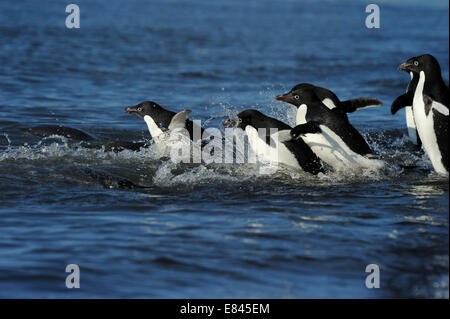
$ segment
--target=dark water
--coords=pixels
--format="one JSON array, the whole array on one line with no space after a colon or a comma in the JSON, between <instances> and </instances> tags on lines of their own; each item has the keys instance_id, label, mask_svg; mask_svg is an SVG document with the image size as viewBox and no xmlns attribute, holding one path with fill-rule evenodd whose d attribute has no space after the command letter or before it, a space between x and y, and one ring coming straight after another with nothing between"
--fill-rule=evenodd
<instances>
[{"instance_id":1,"label":"dark water","mask_svg":"<svg viewBox=\"0 0 450 319\"><path fill-rule=\"evenodd\" d=\"M89 297L268 297L272 298L331 297L415 297L448 298L449 266L449 180L433 174L430 162L422 152L415 150L406 137L403 111L392 117L389 107L393 99L404 92L409 76L395 69L397 65L412 56L427 52L437 57L447 81L449 60L448 5L442 1L381 3L381 29L365 29L365 2L289 1L76 1L81 10L81 29L66 30L64 1L0 1L0 297ZM65 125L81 129L101 140L149 141L150 137L144 122L122 112L124 106L151 99L175 111L193 109L192 118L201 120L208 127L218 127L227 115L251 107L292 123L288 107L272 99L298 82L308 82L330 88L343 99L359 96L372 96L383 100L384 106L351 114L351 121L362 132L373 149L389 164L385 172L336 174L316 177L287 170L265 177L252 165L177 165L159 157L154 148L116 153L83 148L69 139L28 136L21 132L23 128L41 124ZM380 265L381 289L365 288L365 266L372 263ZM81 289L65 288L66 264L79 264L81 271ZM114 175L149 188L122 190L116 182L101 177ZM417 165L416 169L403 169L400 165Z\"/></svg>"}]
</instances>

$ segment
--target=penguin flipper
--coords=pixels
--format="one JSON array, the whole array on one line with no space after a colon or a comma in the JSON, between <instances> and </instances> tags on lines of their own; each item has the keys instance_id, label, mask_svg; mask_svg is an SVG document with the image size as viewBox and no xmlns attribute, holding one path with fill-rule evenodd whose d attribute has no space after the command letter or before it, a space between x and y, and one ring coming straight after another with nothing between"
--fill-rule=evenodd
<instances>
[{"instance_id":1,"label":"penguin flipper","mask_svg":"<svg viewBox=\"0 0 450 319\"><path fill-rule=\"evenodd\" d=\"M341 106L343 110L347 113L351 113L361 109L373 106L378 106L383 105L381 101L375 98L353 98L355 99L345 100L347 101L342 101L340 106Z\"/></svg>"},{"instance_id":2,"label":"penguin flipper","mask_svg":"<svg viewBox=\"0 0 450 319\"><path fill-rule=\"evenodd\" d=\"M298 125L290 131L290 134L293 139L297 139L302 135L310 133L321 133L322 131L318 122L312 121L302 124Z\"/></svg>"},{"instance_id":3,"label":"penguin flipper","mask_svg":"<svg viewBox=\"0 0 450 319\"><path fill-rule=\"evenodd\" d=\"M428 95L424 94L423 93L423 98L425 109L425 113L428 117L428 115L431 109L433 102L433 101Z\"/></svg>"},{"instance_id":4,"label":"penguin flipper","mask_svg":"<svg viewBox=\"0 0 450 319\"><path fill-rule=\"evenodd\" d=\"M278 141L282 143L285 142L292 140L291 133L290 135L290 130L281 130L280 132L279 130L277 137L278 137Z\"/></svg>"},{"instance_id":5,"label":"penguin flipper","mask_svg":"<svg viewBox=\"0 0 450 319\"><path fill-rule=\"evenodd\" d=\"M185 110L180 112L179 112L175 115L173 117L168 127L169 130L171 130L179 128L185 128L186 122L190 113L191 113L191 110Z\"/></svg>"},{"instance_id":6,"label":"penguin flipper","mask_svg":"<svg viewBox=\"0 0 450 319\"><path fill-rule=\"evenodd\" d=\"M430 113L431 108L435 109L435 110L445 116L449 116L449 110L448 106L433 100L432 98L425 94L423 94L423 99L425 106L425 112L428 117L429 111Z\"/></svg>"},{"instance_id":7,"label":"penguin flipper","mask_svg":"<svg viewBox=\"0 0 450 319\"><path fill-rule=\"evenodd\" d=\"M402 95L401 95L395 99L391 106L391 112L392 114L396 114L397 111L407 106L411 106L413 105L413 101L414 95L413 97L413 92L409 91L408 92Z\"/></svg>"},{"instance_id":8,"label":"penguin flipper","mask_svg":"<svg viewBox=\"0 0 450 319\"><path fill-rule=\"evenodd\" d=\"M449 113L441 112L442 111L437 109L440 107L435 107L435 104L441 104L435 101L434 100L431 112L432 112L434 120L434 128L437 141L442 141L438 144L439 146L439 150L441 154L441 161L448 174L450 166L450 144L448 143L449 131Z\"/></svg>"}]
</instances>

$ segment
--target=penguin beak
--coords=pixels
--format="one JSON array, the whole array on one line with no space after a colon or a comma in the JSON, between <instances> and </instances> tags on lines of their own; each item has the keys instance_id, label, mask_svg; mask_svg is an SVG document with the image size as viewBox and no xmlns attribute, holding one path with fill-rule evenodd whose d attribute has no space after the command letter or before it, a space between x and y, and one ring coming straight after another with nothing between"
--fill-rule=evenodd
<instances>
[{"instance_id":1,"label":"penguin beak","mask_svg":"<svg viewBox=\"0 0 450 319\"><path fill-rule=\"evenodd\" d=\"M136 107L126 107L125 109L125 113L130 114L136 113L137 112Z\"/></svg>"},{"instance_id":2,"label":"penguin beak","mask_svg":"<svg viewBox=\"0 0 450 319\"><path fill-rule=\"evenodd\" d=\"M398 66L398 70L406 71L407 72L411 71L411 69L409 68L411 68L413 64L408 62L405 62Z\"/></svg>"},{"instance_id":3,"label":"penguin beak","mask_svg":"<svg viewBox=\"0 0 450 319\"><path fill-rule=\"evenodd\" d=\"M279 95L275 97L275 100L280 101L287 102L289 100L290 96L290 94L288 93L280 95Z\"/></svg>"},{"instance_id":4,"label":"penguin beak","mask_svg":"<svg viewBox=\"0 0 450 319\"><path fill-rule=\"evenodd\" d=\"M137 111L137 107L133 106L134 107L126 107L125 109L125 113L130 114L132 114L142 119L143 117L143 115L139 112Z\"/></svg>"},{"instance_id":5,"label":"penguin beak","mask_svg":"<svg viewBox=\"0 0 450 319\"><path fill-rule=\"evenodd\" d=\"M223 126L228 127L235 127L236 125L236 121L231 119L229 119L225 120L222 124Z\"/></svg>"}]
</instances>

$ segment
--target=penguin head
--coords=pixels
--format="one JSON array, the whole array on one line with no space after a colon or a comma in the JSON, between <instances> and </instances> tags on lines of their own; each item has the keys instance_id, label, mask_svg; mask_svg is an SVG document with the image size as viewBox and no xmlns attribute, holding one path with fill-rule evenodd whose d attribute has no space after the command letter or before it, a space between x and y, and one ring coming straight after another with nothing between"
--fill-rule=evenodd
<instances>
[{"instance_id":1,"label":"penguin head","mask_svg":"<svg viewBox=\"0 0 450 319\"><path fill-rule=\"evenodd\" d=\"M156 124L159 128L163 130L167 130L173 118L176 114L175 112L169 111L165 109L156 103L151 101L146 101L138 104L134 106L124 108L127 114L132 114L142 119L147 122L145 118L146 116L151 118Z\"/></svg>"},{"instance_id":2,"label":"penguin head","mask_svg":"<svg viewBox=\"0 0 450 319\"><path fill-rule=\"evenodd\" d=\"M169 112L160 106L156 103L151 101L146 101L138 104L134 106L128 107L125 108L125 112L128 114L132 114L142 119L147 115L153 118L154 119L158 117L158 115L163 114L161 113Z\"/></svg>"},{"instance_id":3,"label":"penguin head","mask_svg":"<svg viewBox=\"0 0 450 319\"><path fill-rule=\"evenodd\" d=\"M236 127L245 130L247 126L251 126L257 129L261 127L265 127L264 122L267 117L259 111L252 109L247 110L243 111L238 114L235 119L229 119L225 120L222 124L227 127Z\"/></svg>"},{"instance_id":4,"label":"penguin head","mask_svg":"<svg viewBox=\"0 0 450 319\"><path fill-rule=\"evenodd\" d=\"M276 100L285 102L293 105L297 107L297 108L304 104L310 104L309 102L319 100L315 93L315 86L307 83L302 83L293 87L289 92L275 97Z\"/></svg>"},{"instance_id":5,"label":"penguin head","mask_svg":"<svg viewBox=\"0 0 450 319\"><path fill-rule=\"evenodd\" d=\"M398 69L410 73L410 72L417 73L423 72L428 75L436 73L440 75L441 71L440 66L436 58L429 54L425 54L419 56L413 57L409 59L404 63L398 66Z\"/></svg>"}]
</instances>

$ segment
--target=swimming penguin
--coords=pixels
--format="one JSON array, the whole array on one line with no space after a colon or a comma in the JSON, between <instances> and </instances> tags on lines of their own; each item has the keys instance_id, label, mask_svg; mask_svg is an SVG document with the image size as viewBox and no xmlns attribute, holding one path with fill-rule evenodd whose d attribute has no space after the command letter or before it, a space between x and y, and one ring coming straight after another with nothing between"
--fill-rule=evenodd
<instances>
[{"instance_id":1,"label":"swimming penguin","mask_svg":"<svg viewBox=\"0 0 450 319\"><path fill-rule=\"evenodd\" d=\"M291 91L308 90L314 92L318 99L331 110L333 110L336 112L351 113L361 109L367 108L369 107L382 105L381 101L375 98L355 98L344 101L340 101L336 94L330 90L322 87L317 86L307 83L302 83L295 86Z\"/></svg>"},{"instance_id":2,"label":"swimming penguin","mask_svg":"<svg viewBox=\"0 0 450 319\"><path fill-rule=\"evenodd\" d=\"M125 108L125 112L128 114L132 114L144 120L155 143L160 143L164 136L164 133L176 129L186 129L187 133L189 133L189 137L193 142L207 137L210 135L205 130L188 119L188 117L191 112L190 110L186 110L176 113L165 109L156 103L151 101L145 101L134 106Z\"/></svg>"},{"instance_id":3,"label":"swimming penguin","mask_svg":"<svg viewBox=\"0 0 450 319\"><path fill-rule=\"evenodd\" d=\"M112 151L117 153L126 150L138 151L142 148L146 148L150 145L145 142L117 141L107 141L97 140L90 135L80 130L73 128L63 126L51 125L43 125L24 129L22 132L28 135L33 135L46 137L55 136L62 136L75 141L80 142L78 145L85 148L96 149L102 149L106 152Z\"/></svg>"},{"instance_id":4,"label":"swimming penguin","mask_svg":"<svg viewBox=\"0 0 450 319\"><path fill-rule=\"evenodd\" d=\"M86 167L84 168L73 168L68 174L72 175L75 174L79 177L88 177L93 180L100 184L104 187L108 189L133 190L146 189L151 187L138 185L131 181L125 178L118 176L114 174L103 171L96 169Z\"/></svg>"},{"instance_id":5,"label":"swimming penguin","mask_svg":"<svg viewBox=\"0 0 450 319\"><path fill-rule=\"evenodd\" d=\"M431 161L435 171L441 174L448 175L449 162L449 90L442 78L440 65L436 59L430 54L418 56L409 59L398 67L401 71L412 72L418 75L418 80L413 99L412 106L414 118L421 141L424 149Z\"/></svg>"},{"instance_id":6,"label":"swimming penguin","mask_svg":"<svg viewBox=\"0 0 450 319\"><path fill-rule=\"evenodd\" d=\"M337 112L325 105L316 94L315 90L308 87L301 87L295 86L290 92L276 97L277 100L286 102L298 107L296 122L297 126L291 130L291 136L295 139L302 138L311 148L316 155L323 161L337 170L352 168L370 168L379 169L384 167L384 162L374 159L372 151L364 139L360 134L350 123L345 112Z\"/></svg>"},{"instance_id":7,"label":"swimming penguin","mask_svg":"<svg viewBox=\"0 0 450 319\"><path fill-rule=\"evenodd\" d=\"M289 133L292 128L288 125L278 120L265 115L257 110L249 109L239 113L236 120L229 119L223 122L224 126L242 128L247 134L249 144L258 156L265 156L264 160L272 161L276 161L295 168L299 168L312 174L317 174L320 172L324 172L323 165L320 160L302 139L281 141L286 138L280 138L280 134ZM264 136L259 136L258 129L265 129ZM270 147L275 147L278 153L270 152ZM268 158L272 154L276 157ZM272 132L274 128L277 132Z\"/></svg>"},{"instance_id":8,"label":"swimming penguin","mask_svg":"<svg viewBox=\"0 0 450 319\"><path fill-rule=\"evenodd\" d=\"M120 141L93 141L91 142L82 142L80 145L85 148L94 149L104 149L105 152L109 152L111 151L116 153L120 152L124 150L129 150L137 152L141 150L141 148L149 148L149 142L142 142Z\"/></svg>"},{"instance_id":9,"label":"swimming penguin","mask_svg":"<svg viewBox=\"0 0 450 319\"><path fill-rule=\"evenodd\" d=\"M409 137L412 142L420 147L421 143L420 138L419 138L412 108L414 94L419 78L418 74L413 72L409 72L411 77L411 81L409 83L407 87L406 93L400 96L395 99L391 106L391 113L396 115L396 112L402 108L405 108L405 114L408 132Z\"/></svg>"},{"instance_id":10,"label":"swimming penguin","mask_svg":"<svg viewBox=\"0 0 450 319\"><path fill-rule=\"evenodd\" d=\"M41 125L36 127L28 128L24 129L23 131L25 134L42 136L47 137L55 135L59 136L63 136L69 138L80 141L90 141L95 139L88 134L80 130L68 127L53 125Z\"/></svg>"}]
</instances>

